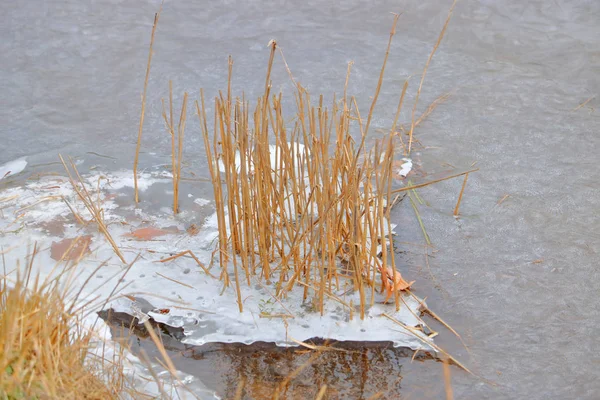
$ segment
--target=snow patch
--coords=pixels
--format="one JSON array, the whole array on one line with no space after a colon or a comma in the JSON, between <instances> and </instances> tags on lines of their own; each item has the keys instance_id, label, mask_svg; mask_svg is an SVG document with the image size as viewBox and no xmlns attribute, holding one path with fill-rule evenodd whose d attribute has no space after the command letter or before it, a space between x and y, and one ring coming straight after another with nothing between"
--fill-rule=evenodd
<instances>
[{"instance_id":1,"label":"snow patch","mask_svg":"<svg viewBox=\"0 0 600 400\"><path fill-rule=\"evenodd\" d=\"M401 176L406 177L410 171L411 171L413 166L412 161L410 158L402 158L403 162L405 163L401 164L400 168L397 173Z\"/></svg>"},{"instance_id":2,"label":"snow patch","mask_svg":"<svg viewBox=\"0 0 600 400\"><path fill-rule=\"evenodd\" d=\"M210 204L210 200L205 199L201 198L196 198L194 201L194 203L202 207L203 206Z\"/></svg>"},{"instance_id":3,"label":"snow patch","mask_svg":"<svg viewBox=\"0 0 600 400\"><path fill-rule=\"evenodd\" d=\"M298 285L287 294L285 309L270 295L276 292L277 279L268 284L251 277L249 286L242 271L243 313L239 312L234 285L224 288L218 277L221 273L215 253L218 240L218 226L216 213L207 217L198 234L191 236L184 231L166 240L132 241L125 236L140 223L128 220L132 214L129 206L117 207L110 197L103 197L104 189L126 188L132 185L132 172L125 171L109 174L92 174L83 178L96 198L97 186L100 181L99 199L104 210L104 217L111 235L129 263L137 258L124 280L120 280L124 266L115 255L111 246L92 222L84 228L74 222L66 224L63 219L72 217L63 197L85 217L89 219L69 183L63 178L54 177L0 192L4 217L0 222L0 246L3 250L8 264L15 264L18 259L25 260L29 250L20 238L36 241L41 252L35 258L43 273L49 273L55 264L47 250L53 241L85 234L91 235L93 252L78 264L82 270L91 271L104 261L110 259L91 281L87 290L93 288L93 295L110 296L115 285L124 286L123 294L135 297L136 301L121 297L106 305L145 319L145 315L165 324L184 328L184 343L199 345L211 342L236 342L249 344L258 341L270 342L285 346L296 346L295 340L303 341L317 337L342 341L391 341L397 346L432 351L432 339L420 332L414 333L387 318L384 314L411 328L419 327L423 324L418 316L423 305L418 299L403 292L398 312L393 304L383 304L383 296L375 294L375 306L367 308L365 319L360 321L358 306L360 295L342 284L331 292L340 300L327 299L323 317L314 309L310 300L303 301L304 289ZM143 212L144 223L153 226L169 226L177 224L172 214ZM148 188L163 179L159 173L144 173L139 175L139 188ZM40 227L40 221L52 222L57 220L65 229L60 236L48 234ZM162 259L190 249L206 269L212 265L209 276L192 257L184 256L162 263ZM81 273L74 282L81 285L87 276ZM234 277L231 261L228 272L233 283ZM204 204L209 200L195 199ZM294 316L281 318L285 313ZM138 305L145 300L144 307Z\"/></svg>"},{"instance_id":4,"label":"snow patch","mask_svg":"<svg viewBox=\"0 0 600 400\"><path fill-rule=\"evenodd\" d=\"M0 180L1 180L10 176L15 175L23 171L26 167L28 163L24 157L6 163L0 166Z\"/></svg>"}]
</instances>

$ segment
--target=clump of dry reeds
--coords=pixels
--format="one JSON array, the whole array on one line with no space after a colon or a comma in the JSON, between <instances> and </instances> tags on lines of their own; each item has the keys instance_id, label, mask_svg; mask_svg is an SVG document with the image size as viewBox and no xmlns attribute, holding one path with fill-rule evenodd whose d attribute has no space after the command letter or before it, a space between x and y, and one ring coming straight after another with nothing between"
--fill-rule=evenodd
<instances>
[{"instance_id":1,"label":"clump of dry reeds","mask_svg":"<svg viewBox=\"0 0 600 400\"><path fill-rule=\"evenodd\" d=\"M8 272L2 257L3 273L0 277L0 399L112 399L149 397L147 393L137 391L136 376L125 373L126 353L130 351L127 337L116 340L113 350L106 352L106 343L99 345L104 338L98 338L93 326L84 326L83 320L89 311L88 306L93 309L98 302L106 304L107 300L94 297L88 302L80 298L89 279L80 287L74 287L77 266L82 256L77 248L77 242L82 238L76 238L64 255L74 252L76 257L63 257L74 261L57 263L46 278L42 279L39 274L32 274L34 262L38 249L35 245L24 268L18 262L15 274ZM153 393L153 398L168 399L174 398L165 385L170 385L173 390L182 390L196 398L179 378L177 371L152 327L146 321L146 326L162 357L157 363L165 366L166 374L157 375L153 368L153 360L142 354L141 362L151 375L141 379L155 383L158 393ZM92 273L90 277L105 265L101 264ZM110 297L117 291L115 287Z\"/></svg>"},{"instance_id":2,"label":"clump of dry reeds","mask_svg":"<svg viewBox=\"0 0 600 400\"><path fill-rule=\"evenodd\" d=\"M340 101L334 98L330 109L325 107L323 95L314 102L306 89L296 83L296 115L292 126L286 123L283 113L282 96L272 94L270 76L277 45L272 40L264 92L252 108L244 96L233 99L231 94L232 62L230 57L227 93L215 97L214 132L211 139L208 129L204 93L196 106L202 129L215 196L219 228L221 279L229 286L228 263L232 262L239 309L243 309L240 286L244 283L250 285L252 277L276 282L276 296L281 299L296 285L303 287L305 301L310 295L317 309L323 314L325 298L331 298L353 309L334 294L347 280L360 295L360 317L364 318L366 305L373 304L377 287L387 292L387 301L394 293L397 307L399 303L398 291L411 285L403 281L394 264L392 232L389 216L392 191L392 167L396 137L393 130L369 151L365 150L365 142L381 86L386 63L398 16L396 16L375 94L366 120L362 118L355 99L344 94ZM351 133L354 128L361 134L356 142Z\"/></svg>"},{"instance_id":3,"label":"clump of dry reeds","mask_svg":"<svg viewBox=\"0 0 600 400\"><path fill-rule=\"evenodd\" d=\"M93 336L92 331L82 329L80 323L81 310L71 306L72 302L67 299L67 292L59 283L57 279L41 280L38 276L31 278L31 270L29 267L24 274L20 274L14 282L9 282L5 275L0 281L0 399L19 399L23 398L38 399L48 398L63 399L109 399L118 398L124 382L120 364L112 360L86 359Z\"/></svg>"}]
</instances>

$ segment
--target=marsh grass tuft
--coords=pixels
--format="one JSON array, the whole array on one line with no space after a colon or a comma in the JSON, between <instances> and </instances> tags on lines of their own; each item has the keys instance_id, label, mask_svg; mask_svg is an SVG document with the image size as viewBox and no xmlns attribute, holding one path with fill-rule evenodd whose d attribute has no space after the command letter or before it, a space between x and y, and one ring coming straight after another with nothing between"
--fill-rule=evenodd
<instances>
[{"instance_id":1,"label":"marsh grass tuft","mask_svg":"<svg viewBox=\"0 0 600 400\"><path fill-rule=\"evenodd\" d=\"M201 90L201 101L196 103L215 195L219 229L219 258L222 281L229 287L230 281L228 265L233 263L233 278L240 312L243 311L241 284L250 285L253 278L275 283L276 298L281 299L297 285L302 287L304 301L310 297L319 312L324 315L326 298L338 299L334 293L348 283L360 295L360 319L364 318L366 306L374 303L376 290L386 290L389 298L394 295L397 308L400 304L398 291L406 288L395 266L391 224L389 217L392 192L392 165L399 136L392 131L369 151L365 150L365 142L382 83L388 55L398 19L396 14L393 24L379 79L366 120L361 117L355 98L345 95L351 68L349 64L343 98L333 100L329 109L322 94L314 100L302 85L294 81L296 112L291 125L284 116L282 94L273 94L270 76L277 47L275 40L268 43L271 49L263 95L251 106L244 96L233 98L231 92L233 61L229 59L228 89L214 98L214 133L209 135L204 95ZM399 113L406 88L405 83L396 117ZM355 141L351 131L360 132L359 141Z\"/></svg>"},{"instance_id":2,"label":"marsh grass tuft","mask_svg":"<svg viewBox=\"0 0 600 400\"><path fill-rule=\"evenodd\" d=\"M94 333L81 327L81 309L72 306L73 302L68 299L68 291L60 285L58 279L42 280L39 276L31 277L31 266L27 266L24 274L19 274L14 282L10 282L5 274L0 281L0 399L41 399L45 398L76 399L108 399L119 398L125 382L119 361L88 357L89 349L94 338Z\"/></svg>"},{"instance_id":3,"label":"marsh grass tuft","mask_svg":"<svg viewBox=\"0 0 600 400\"><path fill-rule=\"evenodd\" d=\"M75 286L81 254L70 262L59 261L45 278L33 273L35 260L38 250L35 244L24 267L18 262L14 271L8 271L3 257L3 273L0 277L0 399L99 399L119 399L142 398L173 399L173 390L183 390L193 398L197 398L180 379L160 340L154 331L150 332L151 338L161 353L161 360L150 359L143 354L140 362L149 372L150 376L136 376L130 372L128 336L117 338L109 351L105 338L99 336L91 321L84 321L100 300L94 295L89 301L81 296L91 277L106 265L102 262L81 285ZM154 383L159 391L151 396L142 387L149 383ZM76 238L64 254L78 253L76 243L82 238ZM153 371L157 363L166 369L159 375ZM115 287L109 298L116 294L118 287Z\"/></svg>"}]
</instances>

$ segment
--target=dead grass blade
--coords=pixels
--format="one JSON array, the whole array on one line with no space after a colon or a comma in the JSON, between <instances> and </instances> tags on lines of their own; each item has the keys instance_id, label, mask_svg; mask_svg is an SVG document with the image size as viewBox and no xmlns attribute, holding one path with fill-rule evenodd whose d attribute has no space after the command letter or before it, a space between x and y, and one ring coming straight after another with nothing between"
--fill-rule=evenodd
<instances>
[{"instance_id":1,"label":"dead grass blade","mask_svg":"<svg viewBox=\"0 0 600 400\"><path fill-rule=\"evenodd\" d=\"M59 157L68 175L69 180L74 190L96 223L100 232L103 234L112 247L115 253L123 263L127 263L124 257L120 251L116 243L110 234L106 225L103 219L103 211L93 199L87 189L83 180L79 174L73 160L69 158L70 169L61 154ZM71 173L71 169L73 170L73 174Z\"/></svg>"},{"instance_id":2,"label":"dead grass blade","mask_svg":"<svg viewBox=\"0 0 600 400\"><path fill-rule=\"evenodd\" d=\"M427 341L419 335L420 332L414 328L403 323L392 317L386 313L384 313L383 316L402 327L413 335L416 339L420 341L427 346L431 347L435 350L442 354L449 360L469 374L479 377L479 376L475 374L444 350L430 341Z\"/></svg>"},{"instance_id":3,"label":"dead grass blade","mask_svg":"<svg viewBox=\"0 0 600 400\"><path fill-rule=\"evenodd\" d=\"M135 203L139 203L139 198L137 178L137 170L139 159L139 154L141 146L144 119L146 103L146 95L150 71L151 62L153 53L153 47L156 28L162 8L162 4L160 10L155 15L152 31L145 78L142 98L142 102L138 132L137 142L133 168L134 180L134 195Z\"/></svg>"},{"instance_id":4,"label":"dead grass blade","mask_svg":"<svg viewBox=\"0 0 600 400\"><path fill-rule=\"evenodd\" d=\"M315 398L315 400L321 400L325 397L327 390L327 385L323 385L320 389Z\"/></svg>"},{"instance_id":5,"label":"dead grass blade","mask_svg":"<svg viewBox=\"0 0 600 400\"><path fill-rule=\"evenodd\" d=\"M433 101L426 110L415 122L415 128L432 113L435 108L439 105L445 101L450 97L451 93L447 93L440 96Z\"/></svg>"},{"instance_id":6,"label":"dead grass blade","mask_svg":"<svg viewBox=\"0 0 600 400\"><path fill-rule=\"evenodd\" d=\"M452 400L454 399L452 386L451 383L451 372L449 363L447 359L442 360L443 365L444 379L445 388L446 400Z\"/></svg>"},{"instance_id":7,"label":"dead grass blade","mask_svg":"<svg viewBox=\"0 0 600 400\"><path fill-rule=\"evenodd\" d=\"M186 255L189 255L203 270L206 274L214 278L214 277L207 268L195 255L191 250L186 250L184 251L169 257L160 260L159 262L164 263Z\"/></svg>"},{"instance_id":8,"label":"dead grass blade","mask_svg":"<svg viewBox=\"0 0 600 400\"><path fill-rule=\"evenodd\" d=\"M183 388L185 388L187 393L198 399L200 398L190 390L188 389L184 382L182 382L178 375L177 370L174 365L165 348L160 338L157 334L154 329L151 325L149 321L144 321L144 325L152 340L159 351L160 355L161 353L162 360L157 360L169 373L172 381L176 382ZM177 387L174 384L173 387Z\"/></svg>"},{"instance_id":9,"label":"dead grass blade","mask_svg":"<svg viewBox=\"0 0 600 400\"><path fill-rule=\"evenodd\" d=\"M23 272L19 270L10 284L6 275L0 281L0 346L3 350L0 354L0 398L60 398L119 399L123 391L132 389L126 387L128 383L123 374L123 353L118 350L110 361L103 354L90 356L89 350L94 347L95 332L82 326L82 309L73 306L77 299L70 296L69 276L74 272L74 264L43 280L31 272L36 251L35 247ZM59 283L63 278L67 280L67 286Z\"/></svg>"},{"instance_id":10,"label":"dead grass blade","mask_svg":"<svg viewBox=\"0 0 600 400\"><path fill-rule=\"evenodd\" d=\"M425 78L429 65L443 38L452 15L454 8L456 4L456 0L454 0L449 10L448 15L446 19L443 27L438 37L438 39L432 50L424 67L419 86L417 92L415 100L412 111L411 122L411 128L409 132L408 155L410 155L412 147L414 129L416 125L415 116L416 110L418 103L419 98Z\"/></svg>"},{"instance_id":11,"label":"dead grass blade","mask_svg":"<svg viewBox=\"0 0 600 400\"><path fill-rule=\"evenodd\" d=\"M192 286L177 280L172 278L170 278L158 272L156 272L157 275L168 280L186 287L193 289L195 288Z\"/></svg>"},{"instance_id":12,"label":"dead grass blade","mask_svg":"<svg viewBox=\"0 0 600 400\"><path fill-rule=\"evenodd\" d=\"M391 194L394 194L415 189L420 188L451 179L467 174L478 171L479 167L474 169L472 169L458 173L454 174L427 182L420 183L393 190Z\"/></svg>"},{"instance_id":13,"label":"dead grass blade","mask_svg":"<svg viewBox=\"0 0 600 400\"><path fill-rule=\"evenodd\" d=\"M277 44L272 40L263 95L256 101L253 111L243 96L234 100L231 94L232 63L230 59L226 96L222 91L215 99L215 121L212 139L209 134L203 92L196 108L200 121L214 191L219 234L219 247L221 278L226 288L232 271L240 312L242 309L241 284L250 285L253 277L257 276L259 281L276 281L274 298L281 300L296 284L304 286L304 300L312 294L315 307L323 314L326 297L333 298L351 310L350 306L332 294L339 287L341 279L352 279L352 285L360 294L360 316L364 319L368 292L373 302L377 274L381 274L382 289L396 293L387 270L395 270L391 230L388 216L393 200L391 167L398 135L392 130L387 138L376 143L375 149L368 152L363 148L381 87L392 39L399 16L395 15L375 94L365 124L361 118L355 99L346 97L350 70L349 64L341 103L334 98L331 108L325 107L323 95L313 100L307 90L296 81L296 114L292 128L286 126L281 95L272 95L270 77ZM351 132L357 124L361 134L361 143L355 142ZM405 82L396 115L400 112L407 86ZM383 258L378 259L377 245L382 246Z\"/></svg>"},{"instance_id":14,"label":"dead grass blade","mask_svg":"<svg viewBox=\"0 0 600 400\"><path fill-rule=\"evenodd\" d=\"M453 214L455 217L458 216L459 212L459 209L462 198L466 185L469 174L467 173L465 176L457 202Z\"/></svg>"}]
</instances>

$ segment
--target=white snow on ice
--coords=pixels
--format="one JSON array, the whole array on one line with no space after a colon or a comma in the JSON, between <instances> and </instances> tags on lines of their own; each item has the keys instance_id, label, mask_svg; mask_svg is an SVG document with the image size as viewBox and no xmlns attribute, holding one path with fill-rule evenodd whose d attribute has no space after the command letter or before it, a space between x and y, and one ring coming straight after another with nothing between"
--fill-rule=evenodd
<instances>
[{"instance_id":1,"label":"white snow on ice","mask_svg":"<svg viewBox=\"0 0 600 400\"><path fill-rule=\"evenodd\" d=\"M108 260L84 289L83 298L94 296L108 298L116 285L120 287L119 294L108 302L105 308L151 317L159 322L184 329L184 343L196 345L212 342L236 342L248 344L258 341L271 342L284 346L297 345L294 340L304 341L316 337L341 341L392 341L395 345L434 352L426 335L412 333L385 317L384 313L411 327L421 326L419 315L422 306L417 299L403 293L400 311L391 304L382 304L382 296L376 295L375 305L367 309L366 319L361 320L355 305L352 321L346 306L332 300L325 303L325 313L323 317L302 301L303 290L300 286L290 291L285 300L287 311L272 297L276 285L260 283L252 276L250 285L241 285L244 312L239 313L234 286L223 289L223 282L206 274L191 257L180 257L162 264L161 259L190 249L205 266L209 266L216 245L218 234L216 213L207 217L198 235L190 236L184 231L160 236L150 241L137 241L125 235L137 228L149 226L159 228L182 224L171 213L154 215L145 210L132 214L130 207L117 207L113 196L105 196L133 184L131 170L102 174L95 172L84 177L93 197L99 196L109 231L129 264L139 257L121 282L121 276L126 267L116 256L111 246L92 222L83 228L75 222L65 200L85 219L91 219L65 177L45 177L22 186L0 191L0 248L11 271L20 261L23 266L35 242L40 250L33 265L43 277L48 275L57 263L50 258L51 243L85 234L92 235L92 252L77 265L81 271L75 284L82 285L94 268ZM164 180L162 173L141 173L138 183L142 190ZM333 292L347 304L360 304L358 294L343 287ZM54 223L65 229L62 234L51 234L48 226ZM147 307L140 307L123 294L140 299ZM220 273L217 260L210 273L217 277ZM290 312L295 318L269 317ZM205 206L209 201L198 197L194 202ZM169 309L167 314L158 313L156 309Z\"/></svg>"},{"instance_id":2,"label":"white snow on ice","mask_svg":"<svg viewBox=\"0 0 600 400\"><path fill-rule=\"evenodd\" d=\"M23 171L26 167L28 163L24 157L6 163L0 166L0 180L1 180L10 176L15 175Z\"/></svg>"},{"instance_id":3,"label":"white snow on ice","mask_svg":"<svg viewBox=\"0 0 600 400\"><path fill-rule=\"evenodd\" d=\"M210 200L209 200L202 198L196 198L194 201L194 203L202 207L203 206L210 204Z\"/></svg>"},{"instance_id":4,"label":"white snow on ice","mask_svg":"<svg viewBox=\"0 0 600 400\"><path fill-rule=\"evenodd\" d=\"M411 171L413 166L412 161L410 158L401 158L404 162L398 171L398 174L404 177L406 177L410 171Z\"/></svg>"}]
</instances>

